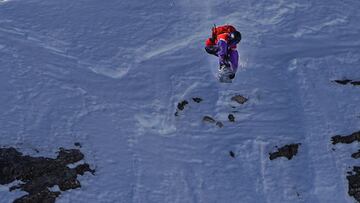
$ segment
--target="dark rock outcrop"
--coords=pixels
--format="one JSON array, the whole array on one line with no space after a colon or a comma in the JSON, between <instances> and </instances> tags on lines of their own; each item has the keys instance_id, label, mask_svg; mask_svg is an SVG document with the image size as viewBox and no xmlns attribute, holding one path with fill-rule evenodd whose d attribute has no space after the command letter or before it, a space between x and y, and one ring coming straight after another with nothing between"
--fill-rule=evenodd
<instances>
[{"instance_id":1,"label":"dark rock outcrop","mask_svg":"<svg viewBox=\"0 0 360 203\"><path fill-rule=\"evenodd\" d=\"M19 203L48 202L50 203L55 202L56 197L60 195L60 191L53 192L48 189L56 185L63 191L81 187L80 183L77 179L77 175L82 175L86 172L91 172L93 175L95 171L91 169L89 165L85 163L84 164L80 164L73 168L69 168L67 165L76 163L84 158L84 155L77 149L67 149L61 148L56 159L41 157L33 157L25 155L13 148L0 148L0 184L8 184L16 180L19 180L23 182L10 188L10 191L20 189L28 193L28 194L17 199L13 202Z\"/></svg>"},{"instance_id":2,"label":"dark rock outcrop","mask_svg":"<svg viewBox=\"0 0 360 203\"><path fill-rule=\"evenodd\" d=\"M350 156L355 159L356 159L360 158L360 150L358 150L359 151L354 153Z\"/></svg>"},{"instance_id":3,"label":"dark rock outcrop","mask_svg":"<svg viewBox=\"0 0 360 203\"><path fill-rule=\"evenodd\" d=\"M356 166L354 166L352 171L348 173L349 175L347 176L348 184L348 194L354 198L359 202L360 202L360 167Z\"/></svg>"},{"instance_id":4,"label":"dark rock outcrop","mask_svg":"<svg viewBox=\"0 0 360 203\"><path fill-rule=\"evenodd\" d=\"M332 144L334 144L334 145L339 143L348 144L353 143L351 142L358 141L359 143L360 139L360 131L356 132L355 132L350 135L345 136L339 135L334 136L330 139L332 139Z\"/></svg>"},{"instance_id":5,"label":"dark rock outcrop","mask_svg":"<svg viewBox=\"0 0 360 203\"><path fill-rule=\"evenodd\" d=\"M294 156L298 153L298 149L301 144L299 143L295 144L292 144L286 145L280 148L279 147L277 152L269 153L269 156L270 160L273 160L280 157L285 157L289 160L291 160L293 156Z\"/></svg>"},{"instance_id":6,"label":"dark rock outcrop","mask_svg":"<svg viewBox=\"0 0 360 203\"><path fill-rule=\"evenodd\" d=\"M184 110L185 106L189 103L187 100L184 100L180 102L177 104L177 109L174 115L177 116L179 116L179 112Z\"/></svg>"}]
</instances>

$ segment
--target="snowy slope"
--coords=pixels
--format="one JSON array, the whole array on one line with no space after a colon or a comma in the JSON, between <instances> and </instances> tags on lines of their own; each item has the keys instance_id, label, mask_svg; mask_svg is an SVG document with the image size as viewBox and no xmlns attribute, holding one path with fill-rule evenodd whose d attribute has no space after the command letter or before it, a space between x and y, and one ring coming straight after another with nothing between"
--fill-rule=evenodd
<instances>
[{"instance_id":1,"label":"snowy slope","mask_svg":"<svg viewBox=\"0 0 360 203\"><path fill-rule=\"evenodd\" d=\"M80 142L87 161L97 170L95 177L89 174L79 178L83 188L63 193L57 202L221 202L227 203L238 202L250 203L325 202L355 202L347 193L346 171L357 162L349 156L358 149L357 144L332 146L329 137L338 134L349 134L360 129L359 87L335 85L331 80L347 78L360 80L359 2L355 0L341 1L330 0L308 1L261 0L197 1L184 0L174 1L156 0L108 1L80 0L76 1L10 0L0 2L0 146L13 146L25 153L33 155L54 156L59 147L73 147L73 142ZM219 84L213 77L217 64L216 58L205 54L202 45L214 24L232 23L244 34L240 47L241 67L233 84ZM269 160L268 153L287 143L301 143L299 154L290 161L285 159ZM0 186L1 202L12 202L22 192L8 192L8 186ZM220 128L201 122L204 115L210 115L224 123L224 127ZM243 95L250 100L241 106L229 99L237 94ZM174 116L177 103L185 99L190 102L178 116ZM227 122L227 117L235 106L236 123ZM204 100L199 103L191 102L192 97L200 97ZM235 160L228 155L231 149L236 155Z\"/></svg>"}]
</instances>

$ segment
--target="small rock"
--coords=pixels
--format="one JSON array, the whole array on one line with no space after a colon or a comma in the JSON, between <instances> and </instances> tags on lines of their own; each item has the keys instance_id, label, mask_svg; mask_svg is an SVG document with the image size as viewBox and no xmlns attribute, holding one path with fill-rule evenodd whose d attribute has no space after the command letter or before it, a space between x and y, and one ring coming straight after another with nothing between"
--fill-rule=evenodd
<instances>
[{"instance_id":1,"label":"small rock","mask_svg":"<svg viewBox=\"0 0 360 203\"><path fill-rule=\"evenodd\" d=\"M240 95L237 95L231 98L232 101L235 101L240 104L243 104L248 101L248 99Z\"/></svg>"},{"instance_id":2,"label":"small rock","mask_svg":"<svg viewBox=\"0 0 360 203\"><path fill-rule=\"evenodd\" d=\"M216 127L217 125L220 129L221 128L224 126L222 122L218 121L216 123Z\"/></svg>"},{"instance_id":3,"label":"small rock","mask_svg":"<svg viewBox=\"0 0 360 203\"><path fill-rule=\"evenodd\" d=\"M185 107L188 103L188 101L184 100L180 102L179 102L177 106L177 107L180 111L184 110Z\"/></svg>"},{"instance_id":4,"label":"small rock","mask_svg":"<svg viewBox=\"0 0 360 203\"><path fill-rule=\"evenodd\" d=\"M235 153L233 151L229 151L229 155L233 158L235 158Z\"/></svg>"},{"instance_id":5,"label":"small rock","mask_svg":"<svg viewBox=\"0 0 360 203\"><path fill-rule=\"evenodd\" d=\"M192 98L194 102L199 103L202 101L202 98L196 97L194 98Z\"/></svg>"},{"instance_id":6,"label":"small rock","mask_svg":"<svg viewBox=\"0 0 360 203\"><path fill-rule=\"evenodd\" d=\"M216 121L216 120L209 116L204 116L203 119L204 122L215 123Z\"/></svg>"},{"instance_id":7,"label":"small rock","mask_svg":"<svg viewBox=\"0 0 360 203\"><path fill-rule=\"evenodd\" d=\"M80 147L81 149L82 145L78 142L76 142L73 144L77 147Z\"/></svg>"},{"instance_id":8,"label":"small rock","mask_svg":"<svg viewBox=\"0 0 360 203\"><path fill-rule=\"evenodd\" d=\"M229 114L228 117L229 121L231 122L235 122L235 118L233 114Z\"/></svg>"}]
</instances>

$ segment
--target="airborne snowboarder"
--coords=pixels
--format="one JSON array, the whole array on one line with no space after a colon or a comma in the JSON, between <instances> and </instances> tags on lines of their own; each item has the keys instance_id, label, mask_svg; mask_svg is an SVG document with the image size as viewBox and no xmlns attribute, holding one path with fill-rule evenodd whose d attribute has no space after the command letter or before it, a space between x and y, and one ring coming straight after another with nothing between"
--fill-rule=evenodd
<instances>
[{"instance_id":1,"label":"airborne snowboarder","mask_svg":"<svg viewBox=\"0 0 360 203\"><path fill-rule=\"evenodd\" d=\"M238 68L238 63L239 55L237 49L237 45L241 40L241 33L235 29L235 27L231 25L224 25L218 27L214 26L212 29L212 37L207 39L205 48L206 52L215 56L219 57L219 73L218 78L220 82L224 82L231 83L232 79L234 79L236 72Z\"/></svg>"}]
</instances>

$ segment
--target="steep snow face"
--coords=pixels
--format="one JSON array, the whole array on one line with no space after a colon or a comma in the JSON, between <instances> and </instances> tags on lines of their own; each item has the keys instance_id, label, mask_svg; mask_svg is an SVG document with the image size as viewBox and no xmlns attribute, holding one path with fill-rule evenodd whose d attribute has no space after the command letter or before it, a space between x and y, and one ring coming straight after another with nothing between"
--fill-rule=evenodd
<instances>
[{"instance_id":1,"label":"steep snow face","mask_svg":"<svg viewBox=\"0 0 360 203\"><path fill-rule=\"evenodd\" d=\"M82 188L63 193L57 202L279 202L354 202L347 194L346 172L355 163L349 155L357 150L356 145L332 147L330 137L337 134L347 134L360 130L359 86L338 86L331 80L347 78L359 81L360 52L359 1L302 1L266 0L192 1L188 0L170 1L154 0L108 1L80 0L76 1L10 0L0 2L0 146L14 146L26 154L53 156L60 146L68 148L80 141L86 161L97 171L95 176L87 175L80 178ZM213 76L217 68L217 59L203 52L203 42L210 34L210 28L214 24L232 23L243 33L243 39L239 47L241 67L233 84L219 84ZM301 143L298 154L291 160L281 159L270 161L268 153L274 151L276 147L290 143ZM10 203L23 192L8 192L9 184L0 188L1 201ZM231 96L242 94L250 100L241 105L231 101ZM205 115L223 123L222 128L201 121ZM177 103L187 99L188 103L175 117ZM229 113L234 113L235 122L228 122ZM193 102L192 97L201 97L201 103ZM233 152L234 158L228 155Z\"/></svg>"}]
</instances>

